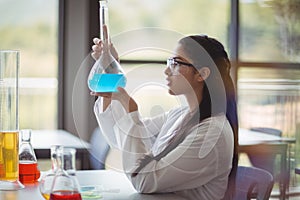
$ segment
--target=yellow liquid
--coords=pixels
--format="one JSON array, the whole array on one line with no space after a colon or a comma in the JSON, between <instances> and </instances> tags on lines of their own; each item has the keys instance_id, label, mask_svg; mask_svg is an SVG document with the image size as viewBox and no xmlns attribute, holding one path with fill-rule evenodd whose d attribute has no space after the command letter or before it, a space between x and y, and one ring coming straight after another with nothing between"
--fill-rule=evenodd
<instances>
[{"instance_id":1,"label":"yellow liquid","mask_svg":"<svg viewBox=\"0 0 300 200\"><path fill-rule=\"evenodd\" d=\"M43 195L44 199L49 200L50 198L50 194L48 193L42 193L42 197Z\"/></svg>"},{"instance_id":2,"label":"yellow liquid","mask_svg":"<svg viewBox=\"0 0 300 200\"><path fill-rule=\"evenodd\" d=\"M18 132L0 132L0 180L13 181L18 180L19 175L18 170L18 165L19 159L18 155L19 145L19 136Z\"/></svg>"}]
</instances>

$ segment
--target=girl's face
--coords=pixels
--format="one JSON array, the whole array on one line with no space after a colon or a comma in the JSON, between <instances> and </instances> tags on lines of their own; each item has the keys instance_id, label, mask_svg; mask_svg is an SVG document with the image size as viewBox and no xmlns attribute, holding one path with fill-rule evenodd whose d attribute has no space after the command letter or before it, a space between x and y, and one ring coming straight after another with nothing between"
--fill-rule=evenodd
<instances>
[{"instance_id":1,"label":"girl's face","mask_svg":"<svg viewBox=\"0 0 300 200\"><path fill-rule=\"evenodd\" d=\"M169 93L172 95L178 95L192 93L199 91L202 91L198 89L202 87L203 87L203 80L200 75L198 71L193 67L192 62L184 50L181 44L178 44L175 50L174 55L174 56L169 59L168 60L168 65L164 72L167 76L166 81L167 79L167 85L169 88Z\"/></svg>"}]
</instances>

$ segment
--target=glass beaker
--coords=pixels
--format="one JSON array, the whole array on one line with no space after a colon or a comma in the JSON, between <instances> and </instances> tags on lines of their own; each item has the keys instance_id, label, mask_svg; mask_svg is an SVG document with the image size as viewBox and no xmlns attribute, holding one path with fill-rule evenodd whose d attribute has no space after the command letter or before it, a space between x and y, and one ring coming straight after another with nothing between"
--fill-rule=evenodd
<instances>
[{"instance_id":1,"label":"glass beaker","mask_svg":"<svg viewBox=\"0 0 300 200\"><path fill-rule=\"evenodd\" d=\"M31 144L31 130L29 129L23 129L25 130L21 130L21 143L19 151L19 179L23 184L26 183L32 183L37 182L40 176L40 171L38 168L37 160L35 154L34 150Z\"/></svg>"},{"instance_id":2,"label":"glass beaker","mask_svg":"<svg viewBox=\"0 0 300 200\"><path fill-rule=\"evenodd\" d=\"M68 147L64 147L64 169L70 176L75 175L76 175L76 149L74 148Z\"/></svg>"},{"instance_id":3,"label":"glass beaker","mask_svg":"<svg viewBox=\"0 0 300 200\"><path fill-rule=\"evenodd\" d=\"M73 199L71 200L82 200L80 192L80 186L77 181L75 181L74 177L71 177L64 169L64 147L60 145L57 149L56 154L57 165L57 169L53 182L51 189L50 198L50 200Z\"/></svg>"},{"instance_id":4,"label":"glass beaker","mask_svg":"<svg viewBox=\"0 0 300 200\"><path fill-rule=\"evenodd\" d=\"M117 87L125 87L126 83L126 78L123 70L121 66L117 60L113 57L110 51L109 27L108 24L108 13L107 0L100 0L99 2L100 6L99 10L100 24L100 37L103 42L102 52L98 60L96 61L91 70L88 77L88 86L91 91L98 92L118 92Z\"/></svg>"},{"instance_id":5,"label":"glass beaker","mask_svg":"<svg viewBox=\"0 0 300 200\"><path fill-rule=\"evenodd\" d=\"M9 50L1 50L0 53L0 190L17 190L25 187L19 181L19 167L18 169L19 159L18 155L19 151L19 118L18 114L19 98L19 55L19 51Z\"/></svg>"}]
</instances>

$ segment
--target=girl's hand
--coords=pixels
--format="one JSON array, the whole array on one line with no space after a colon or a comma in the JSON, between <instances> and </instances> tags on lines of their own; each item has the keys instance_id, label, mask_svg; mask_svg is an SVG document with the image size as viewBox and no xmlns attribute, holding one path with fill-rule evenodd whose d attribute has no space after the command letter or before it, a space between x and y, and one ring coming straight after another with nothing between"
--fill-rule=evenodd
<instances>
[{"instance_id":1,"label":"girl's hand","mask_svg":"<svg viewBox=\"0 0 300 200\"><path fill-rule=\"evenodd\" d=\"M103 42L102 40L98 38L94 38L93 41L94 45L92 47L93 53L92 51L91 55L96 61L101 56L102 50L110 50L111 53L116 60L119 61L118 54L116 50L110 40L110 38L108 38L107 29L106 25L104 25L103 28L105 40Z\"/></svg>"},{"instance_id":2,"label":"girl's hand","mask_svg":"<svg viewBox=\"0 0 300 200\"><path fill-rule=\"evenodd\" d=\"M107 51L109 50L113 57L119 62L118 54L116 50L108 37L107 30L107 26L105 25L103 25L104 40L102 40L98 38L94 38L93 41L94 45L92 47L92 51L91 56L96 60L98 60L100 57L103 51ZM112 97L112 93L99 93L91 92L90 94L93 96L99 96L103 97L103 111L110 105Z\"/></svg>"},{"instance_id":3,"label":"girl's hand","mask_svg":"<svg viewBox=\"0 0 300 200\"><path fill-rule=\"evenodd\" d=\"M122 105L128 113L131 112L137 111L138 110L138 106L137 105L133 98L129 95L125 89L121 87L118 87L118 92L111 93L93 92L89 93L93 96L100 96L104 98L104 103L107 102L107 103L111 101L112 100L118 100Z\"/></svg>"}]
</instances>

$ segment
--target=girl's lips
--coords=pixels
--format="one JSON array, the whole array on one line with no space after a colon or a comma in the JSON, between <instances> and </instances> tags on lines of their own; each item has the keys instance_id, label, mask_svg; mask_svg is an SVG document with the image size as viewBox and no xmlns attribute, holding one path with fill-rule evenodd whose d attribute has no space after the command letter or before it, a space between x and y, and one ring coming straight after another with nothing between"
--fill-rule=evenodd
<instances>
[{"instance_id":1,"label":"girl's lips","mask_svg":"<svg viewBox=\"0 0 300 200\"><path fill-rule=\"evenodd\" d=\"M167 84L167 86L170 86L171 84L171 80L167 79L166 78Z\"/></svg>"}]
</instances>

